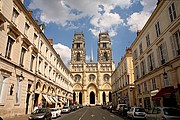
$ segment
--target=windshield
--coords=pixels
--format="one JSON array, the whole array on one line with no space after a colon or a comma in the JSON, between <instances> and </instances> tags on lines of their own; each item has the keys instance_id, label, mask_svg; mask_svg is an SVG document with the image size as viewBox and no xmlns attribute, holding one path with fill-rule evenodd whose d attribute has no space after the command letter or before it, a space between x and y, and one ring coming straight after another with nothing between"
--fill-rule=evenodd
<instances>
[{"instance_id":1,"label":"windshield","mask_svg":"<svg viewBox=\"0 0 180 120\"><path fill-rule=\"evenodd\" d=\"M165 115L170 116L180 116L180 111L178 109L170 108L167 108L163 109Z\"/></svg>"},{"instance_id":2,"label":"windshield","mask_svg":"<svg viewBox=\"0 0 180 120\"><path fill-rule=\"evenodd\" d=\"M45 113L46 111L46 109L37 109L32 113L36 114L41 113Z\"/></svg>"},{"instance_id":3,"label":"windshield","mask_svg":"<svg viewBox=\"0 0 180 120\"><path fill-rule=\"evenodd\" d=\"M66 106L64 106L63 109L68 109L68 107Z\"/></svg>"},{"instance_id":4,"label":"windshield","mask_svg":"<svg viewBox=\"0 0 180 120\"><path fill-rule=\"evenodd\" d=\"M137 108L136 107L135 112L144 112L146 111L142 108Z\"/></svg>"},{"instance_id":5,"label":"windshield","mask_svg":"<svg viewBox=\"0 0 180 120\"><path fill-rule=\"evenodd\" d=\"M51 111L57 111L57 109L51 109Z\"/></svg>"}]
</instances>

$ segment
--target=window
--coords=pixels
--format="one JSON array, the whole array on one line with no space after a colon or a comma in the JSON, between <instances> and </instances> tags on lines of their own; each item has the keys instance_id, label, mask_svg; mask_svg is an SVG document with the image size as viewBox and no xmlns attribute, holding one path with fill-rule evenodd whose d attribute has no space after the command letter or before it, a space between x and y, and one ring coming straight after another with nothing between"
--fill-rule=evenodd
<instances>
[{"instance_id":1,"label":"window","mask_svg":"<svg viewBox=\"0 0 180 120\"><path fill-rule=\"evenodd\" d=\"M108 56L106 51L104 54L104 60L107 61L108 61Z\"/></svg>"},{"instance_id":2,"label":"window","mask_svg":"<svg viewBox=\"0 0 180 120\"><path fill-rule=\"evenodd\" d=\"M145 75L146 71L146 67L145 60L144 60L140 63L141 71L141 76Z\"/></svg>"},{"instance_id":3,"label":"window","mask_svg":"<svg viewBox=\"0 0 180 120\"><path fill-rule=\"evenodd\" d=\"M20 65L23 66L24 57L26 50L24 47L22 47L21 52L20 61Z\"/></svg>"},{"instance_id":4,"label":"window","mask_svg":"<svg viewBox=\"0 0 180 120\"><path fill-rule=\"evenodd\" d=\"M171 22L175 20L177 16L176 15L176 11L174 3L173 2L169 8L169 13L171 21Z\"/></svg>"},{"instance_id":5,"label":"window","mask_svg":"<svg viewBox=\"0 0 180 120\"><path fill-rule=\"evenodd\" d=\"M174 57L179 56L180 54L180 30L178 30L170 37L171 39L171 44Z\"/></svg>"},{"instance_id":6,"label":"window","mask_svg":"<svg viewBox=\"0 0 180 120\"><path fill-rule=\"evenodd\" d=\"M38 72L41 73L42 64L42 60L43 59L39 58L39 65Z\"/></svg>"},{"instance_id":7,"label":"window","mask_svg":"<svg viewBox=\"0 0 180 120\"><path fill-rule=\"evenodd\" d=\"M165 87L169 86L168 74L167 73L163 73L163 79L164 85Z\"/></svg>"},{"instance_id":8,"label":"window","mask_svg":"<svg viewBox=\"0 0 180 120\"><path fill-rule=\"evenodd\" d=\"M25 23L24 34L27 35L28 35L28 31L30 27L27 23Z\"/></svg>"},{"instance_id":9,"label":"window","mask_svg":"<svg viewBox=\"0 0 180 120\"><path fill-rule=\"evenodd\" d=\"M147 82L144 82L144 91L146 92L148 90L147 87Z\"/></svg>"},{"instance_id":10,"label":"window","mask_svg":"<svg viewBox=\"0 0 180 120\"><path fill-rule=\"evenodd\" d=\"M139 51L141 55L143 51L142 47L142 43L140 43L139 46Z\"/></svg>"},{"instance_id":11,"label":"window","mask_svg":"<svg viewBox=\"0 0 180 120\"><path fill-rule=\"evenodd\" d=\"M46 73L48 64L46 62L44 68L44 73L45 77L47 77Z\"/></svg>"},{"instance_id":12,"label":"window","mask_svg":"<svg viewBox=\"0 0 180 120\"><path fill-rule=\"evenodd\" d=\"M148 70L149 72L153 70L154 69L155 69L154 56L152 52L148 57L147 59L148 63Z\"/></svg>"},{"instance_id":13,"label":"window","mask_svg":"<svg viewBox=\"0 0 180 120\"><path fill-rule=\"evenodd\" d=\"M136 60L138 56L137 49L134 51L134 60Z\"/></svg>"},{"instance_id":14,"label":"window","mask_svg":"<svg viewBox=\"0 0 180 120\"><path fill-rule=\"evenodd\" d=\"M158 21L155 25L156 32L157 38L160 34L160 26Z\"/></svg>"},{"instance_id":15,"label":"window","mask_svg":"<svg viewBox=\"0 0 180 120\"><path fill-rule=\"evenodd\" d=\"M22 85L21 84L20 78L19 77L17 81L16 92L16 103L19 103L20 102L20 98L21 88Z\"/></svg>"},{"instance_id":16,"label":"window","mask_svg":"<svg viewBox=\"0 0 180 120\"><path fill-rule=\"evenodd\" d=\"M137 80L139 77L139 70L138 66L136 66L134 71L135 73L135 79Z\"/></svg>"},{"instance_id":17,"label":"window","mask_svg":"<svg viewBox=\"0 0 180 120\"><path fill-rule=\"evenodd\" d=\"M110 77L108 74L105 74L104 77L104 81L109 81Z\"/></svg>"},{"instance_id":18,"label":"window","mask_svg":"<svg viewBox=\"0 0 180 120\"><path fill-rule=\"evenodd\" d=\"M4 76L2 76L2 78L0 80L0 103L4 103L5 101L6 96L6 92L8 87L7 84L8 86L8 77Z\"/></svg>"},{"instance_id":19,"label":"window","mask_svg":"<svg viewBox=\"0 0 180 120\"><path fill-rule=\"evenodd\" d=\"M12 20L12 22L16 24L17 20L17 18L19 14L16 9L13 9Z\"/></svg>"},{"instance_id":20,"label":"window","mask_svg":"<svg viewBox=\"0 0 180 120\"><path fill-rule=\"evenodd\" d=\"M141 90L140 85L137 85L138 89L137 88L139 95L141 92Z\"/></svg>"},{"instance_id":21,"label":"window","mask_svg":"<svg viewBox=\"0 0 180 120\"><path fill-rule=\"evenodd\" d=\"M12 45L14 42L14 40L10 37L8 35L8 42L7 43L5 57L9 59L10 59L11 51Z\"/></svg>"},{"instance_id":22,"label":"window","mask_svg":"<svg viewBox=\"0 0 180 120\"><path fill-rule=\"evenodd\" d=\"M40 41L40 52L42 52L42 49L43 43L44 42Z\"/></svg>"},{"instance_id":23,"label":"window","mask_svg":"<svg viewBox=\"0 0 180 120\"><path fill-rule=\"evenodd\" d=\"M80 81L81 77L80 75L75 75L74 80L76 82Z\"/></svg>"},{"instance_id":24,"label":"window","mask_svg":"<svg viewBox=\"0 0 180 120\"><path fill-rule=\"evenodd\" d=\"M80 48L80 43L75 44L77 45L77 48Z\"/></svg>"},{"instance_id":25,"label":"window","mask_svg":"<svg viewBox=\"0 0 180 120\"><path fill-rule=\"evenodd\" d=\"M146 37L146 42L148 48L150 45L150 40L149 33Z\"/></svg>"},{"instance_id":26,"label":"window","mask_svg":"<svg viewBox=\"0 0 180 120\"><path fill-rule=\"evenodd\" d=\"M35 41L36 41L38 36L34 33L33 43L35 43Z\"/></svg>"},{"instance_id":27,"label":"window","mask_svg":"<svg viewBox=\"0 0 180 120\"><path fill-rule=\"evenodd\" d=\"M80 53L78 51L77 55L77 59L75 60L80 61Z\"/></svg>"},{"instance_id":28,"label":"window","mask_svg":"<svg viewBox=\"0 0 180 120\"><path fill-rule=\"evenodd\" d=\"M105 43L103 43L103 48L107 48L107 44Z\"/></svg>"},{"instance_id":29,"label":"window","mask_svg":"<svg viewBox=\"0 0 180 120\"><path fill-rule=\"evenodd\" d=\"M96 80L95 79L95 75L91 74L89 76L89 80L92 81Z\"/></svg>"},{"instance_id":30,"label":"window","mask_svg":"<svg viewBox=\"0 0 180 120\"><path fill-rule=\"evenodd\" d=\"M160 44L157 51L158 53L157 52L159 65L161 65L167 62L168 60L167 59L168 55L167 54L166 43L165 42L161 44Z\"/></svg>"},{"instance_id":31,"label":"window","mask_svg":"<svg viewBox=\"0 0 180 120\"><path fill-rule=\"evenodd\" d=\"M154 91L157 87L156 86L156 79L154 78L152 78L152 88Z\"/></svg>"},{"instance_id":32,"label":"window","mask_svg":"<svg viewBox=\"0 0 180 120\"><path fill-rule=\"evenodd\" d=\"M36 56L32 55L31 58L30 70L33 71L33 68L35 57Z\"/></svg>"}]
</instances>

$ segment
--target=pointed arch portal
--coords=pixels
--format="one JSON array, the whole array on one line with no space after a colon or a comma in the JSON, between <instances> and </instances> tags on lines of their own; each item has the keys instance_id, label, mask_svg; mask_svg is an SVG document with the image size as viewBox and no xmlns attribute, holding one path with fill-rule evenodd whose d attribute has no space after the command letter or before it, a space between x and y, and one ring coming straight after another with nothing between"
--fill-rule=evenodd
<instances>
[{"instance_id":1,"label":"pointed arch portal","mask_svg":"<svg viewBox=\"0 0 180 120\"><path fill-rule=\"evenodd\" d=\"M95 95L93 91L90 93L90 104L95 104Z\"/></svg>"}]
</instances>

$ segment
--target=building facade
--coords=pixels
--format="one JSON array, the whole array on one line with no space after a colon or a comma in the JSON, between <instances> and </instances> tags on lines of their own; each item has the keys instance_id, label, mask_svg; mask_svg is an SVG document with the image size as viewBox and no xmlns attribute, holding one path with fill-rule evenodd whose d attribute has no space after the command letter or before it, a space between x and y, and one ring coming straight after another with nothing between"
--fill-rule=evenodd
<instances>
[{"instance_id":1,"label":"building facade","mask_svg":"<svg viewBox=\"0 0 180 120\"><path fill-rule=\"evenodd\" d=\"M105 32L99 34L98 47L98 51L97 49L98 55L98 62L93 62L92 58L90 62L86 62L86 54L85 43L84 34L82 33L75 33L74 36L72 43L71 55L70 70L73 76L73 101L84 105L90 104L94 105L97 104L101 104L109 102L111 102L111 90L112 92L111 83L111 75L114 70L114 63L112 59L112 55L111 42L109 36L107 32Z\"/></svg>"},{"instance_id":2,"label":"building facade","mask_svg":"<svg viewBox=\"0 0 180 120\"><path fill-rule=\"evenodd\" d=\"M156 106L171 106L176 107L179 102L180 104L180 92L178 92L180 88L180 23L180 2L176 0L159 0L156 7L154 11L145 25L141 31L139 31L137 37L131 46L133 54L134 73L135 77L136 95L136 100L137 105L146 108Z\"/></svg>"},{"instance_id":3,"label":"building facade","mask_svg":"<svg viewBox=\"0 0 180 120\"><path fill-rule=\"evenodd\" d=\"M38 25L38 21L32 18L32 12L27 10L23 4L23 0L0 0L0 116L4 118L31 113L38 104L40 104L44 107L59 107L64 104L68 104L72 99L72 81L73 76L64 64L60 57L52 47L52 39L48 40L44 34L44 28L45 28L43 24Z\"/></svg>"},{"instance_id":4,"label":"building facade","mask_svg":"<svg viewBox=\"0 0 180 120\"><path fill-rule=\"evenodd\" d=\"M129 106L134 106L136 103L135 96L134 75L133 60L132 53L131 49L127 48L126 50L126 54L122 57L120 63L119 61L118 65L113 73L111 79L112 77L112 103L115 105L119 104L117 103L127 104Z\"/></svg>"}]
</instances>

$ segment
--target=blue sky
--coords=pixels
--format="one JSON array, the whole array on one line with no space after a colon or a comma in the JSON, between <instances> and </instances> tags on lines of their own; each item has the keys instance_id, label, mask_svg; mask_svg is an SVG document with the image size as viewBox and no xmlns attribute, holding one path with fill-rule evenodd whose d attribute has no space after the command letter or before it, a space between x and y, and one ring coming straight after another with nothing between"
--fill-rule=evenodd
<instances>
[{"instance_id":1,"label":"blue sky","mask_svg":"<svg viewBox=\"0 0 180 120\"><path fill-rule=\"evenodd\" d=\"M136 37L136 31L142 29L152 12L156 6L157 0L24 0L24 4L28 10L33 10L33 18L38 20L39 24L43 22L46 26L45 30L45 34L47 38L53 38L53 46L55 50L59 53L62 59L67 66L68 61L70 61L71 48L74 35L75 32L83 32L85 37L87 60L89 63L91 48L93 51L93 58L96 63L97 59L97 45L99 32L109 31L109 33L112 44L113 59L116 65L117 65L121 58L125 53L125 49L130 46Z\"/></svg>"}]
</instances>

